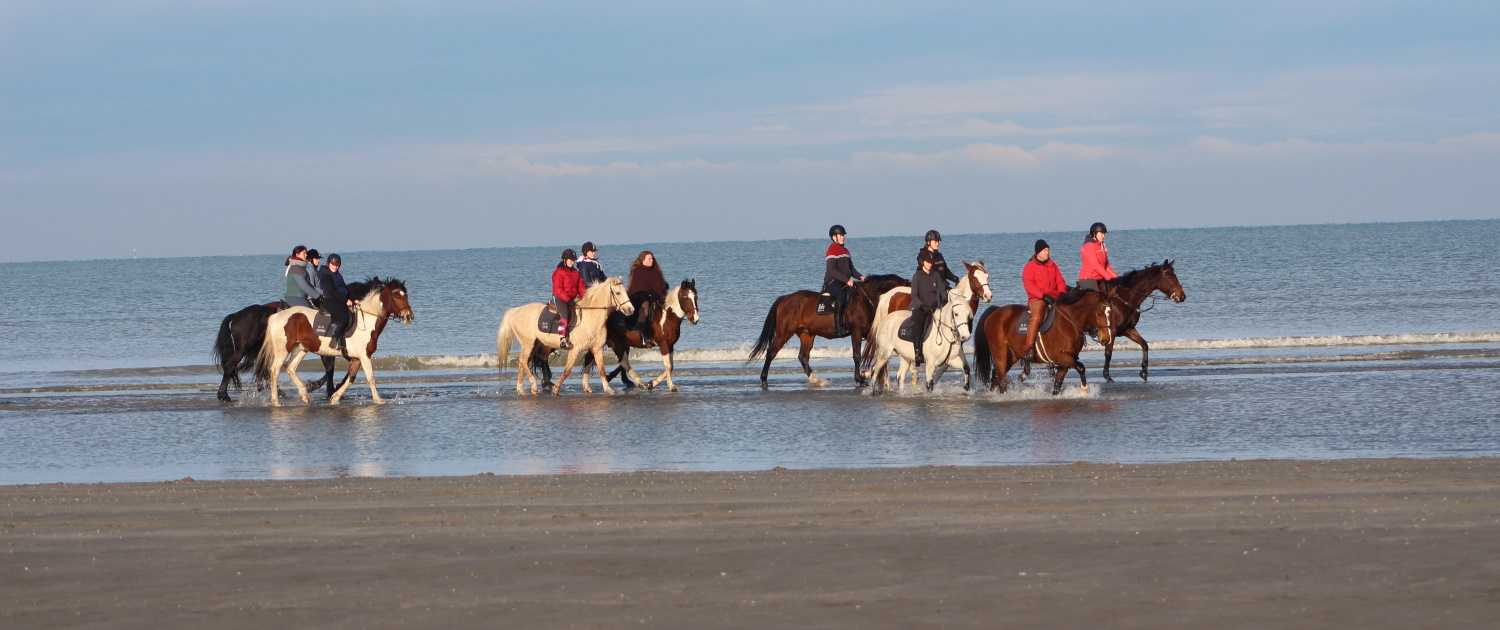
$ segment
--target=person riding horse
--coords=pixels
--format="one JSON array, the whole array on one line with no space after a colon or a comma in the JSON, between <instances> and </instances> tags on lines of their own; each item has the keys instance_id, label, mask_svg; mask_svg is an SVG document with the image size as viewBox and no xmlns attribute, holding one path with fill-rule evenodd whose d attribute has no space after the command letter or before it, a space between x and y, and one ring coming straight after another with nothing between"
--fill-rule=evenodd
<instances>
[{"instance_id":1,"label":"person riding horse","mask_svg":"<svg viewBox=\"0 0 1500 630\"><path fill-rule=\"evenodd\" d=\"M332 345L347 357L345 334L350 318L349 307L354 305L350 298L348 288L341 273L341 256L335 253L328 256L326 265L318 271L318 285L324 294L323 307L331 316L331 327L329 333Z\"/></svg>"},{"instance_id":2,"label":"person riding horse","mask_svg":"<svg viewBox=\"0 0 1500 630\"><path fill-rule=\"evenodd\" d=\"M942 287L944 296L951 287L950 283L958 283L961 279L950 270L940 250L942 237L938 231L934 229L926 231L924 249L930 253L932 259L934 272L938 274L943 280Z\"/></svg>"},{"instance_id":3,"label":"person riding horse","mask_svg":"<svg viewBox=\"0 0 1500 630\"><path fill-rule=\"evenodd\" d=\"M643 250L632 263L627 291L636 310L636 327L646 348L652 347L656 345L652 337L652 322L667 295L668 285L652 251Z\"/></svg>"},{"instance_id":4,"label":"person riding horse","mask_svg":"<svg viewBox=\"0 0 1500 630\"><path fill-rule=\"evenodd\" d=\"M304 246L298 245L292 250L292 256L286 260L284 271L284 293L282 301L285 306L314 306L314 299L322 298L322 293L310 282L307 267L308 249Z\"/></svg>"},{"instance_id":5,"label":"person riding horse","mask_svg":"<svg viewBox=\"0 0 1500 630\"><path fill-rule=\"evenodd\" d=\"M1050 247L1045 240L1038 239L1034 245L1034 255L1023 268L1022 278L1025 291L1027 295L1028 319L1027 335L1023 347L1027 358L1034 353L1037 336L1047 305L1066 292L1068 288L1060 268L1050 256Z\"/></svg>"},{"instance_id":6,"label":"person riding horse","mask_svg":"<svg viewBox=\"0 0 1500 630\"><path fill-rule=\"evenodd\" d=\"M605 281L608 277L602 268L602 264L598 260L598 251L593 242L587 241L582 244L579 252L583 258L576 261L576 267L585 289L589 288L600 282Z\"/></svg>"},{"instance_id":7,"label":"person riding horse","mask_svg":"<svg viewBox=\"0 0 1500 630\"><path fill-rule=\"evenodd\" d=\"M845 246L847 235L844 226L835 224L829 228L829 237L831 242L825 252L825 274L822 286L822 292L830 295L834 303L835 328L838 336L842 336L847 329L844 312L849 299L849 291L856 281L863 281L865 276L854 268L849 250Z\"/></svg>"},{"instance_id":8,"label":"person riding horse","mask_svg":"<svg viewBox=\"0 0 1500 630\"><path fill-rule=\"evenodd\" d=\"M923 347L934 312L943 306L947 297L946 281L936 267L934 252L925 247L918 252L918 268L911 280L911 315L914 338L913 342L915 365L920 366L924 365Z\"/></svg>"},{"instance_id":9,"label":"person riding horse","mask_svg":"<svg viewBox=\"0 0 1500 630\"><path fill-rule=\"evenodd\" d=\"M586 291L581 277L576 265L576 254L569 248L562 251L561 260L553 271L551 280L555 308L559 318L560 349L571 349L572 345L569 336L569 324L574 318L574 304Z\"/></svg>"},{"instance_id":10,"label":"person riding horse","mask_svg":"<svg viewBox=\"0 0 1500 630\"><path fill-rule=\"evenodd\" d=\"M1094 222L1091 227L1080 252L1081 265L1077 286L1082 289L1103 291L1106 282L1115 279L1119 276L1111 266L1105 240L1107 228L1103 222Z\"/></svg>"}]
</instances>

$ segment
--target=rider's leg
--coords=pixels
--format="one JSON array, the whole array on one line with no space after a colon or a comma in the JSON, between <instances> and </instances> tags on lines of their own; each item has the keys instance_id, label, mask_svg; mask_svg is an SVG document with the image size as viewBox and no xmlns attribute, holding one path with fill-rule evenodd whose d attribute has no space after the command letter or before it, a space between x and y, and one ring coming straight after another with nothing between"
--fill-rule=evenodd
<instances>
[{"instance_id":1,"label":"rider's leg","mask_svg":"<svg viewBox=\"0 0 1500 630\"><path fill-rule=\"evenodd\" d=\"M919 367L924 365L925 359L923 352L923 347L926 337L926 333L931 317L931 311L925 308L919 307L911 310L911 317L914 321L913 328L915 340L913 344L914 352L914 364Z\"/></svg>"},{"instance_id":2,"label":"rider's leg","mask_svg":"<svg viewBox=\"0 0 1500 630\"><path fill-rule=\"evenodd\" d=\"M570 324L573 318L573 302L558 303L559 325L558 333L561 337L560 346L563 349L572 349L572 344L569 336L570 330Z\"/></svg>"},{"instance_id":3,"label":"rider's leg","mask_svg":"<svg viewBox=\"0 0 1500 630\"><path fill-rule=\"evenodd\" d=\"M1042 300L1028 300L1028 319L1027 334L1025 342L1022 348L1022 357L1028 357L1033 356L1038 332L1037 330L1041 323L1045 308L1045 302Z\"/></svg>"}]
</instances>

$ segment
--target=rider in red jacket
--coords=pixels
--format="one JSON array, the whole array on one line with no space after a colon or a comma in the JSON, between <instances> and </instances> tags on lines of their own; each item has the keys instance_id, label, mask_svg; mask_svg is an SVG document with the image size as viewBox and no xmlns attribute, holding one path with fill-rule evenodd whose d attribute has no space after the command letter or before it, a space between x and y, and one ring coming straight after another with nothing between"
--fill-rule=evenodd
<instances>
[{"instance_id":1,"label":"rider in red jacket","mask_svg":"<svg viewBox=\"0 0 1500 630\"><path fill-rule=\"evenodd\" d=\"M1034 244L1035 255L1024 266L1022 275L1023 283L1028 299L1029 324L1024 348L1028 357L1033 353L1037 335L1037 329L1041 322L1045 309L1046 301L1054 299L1066 292L1068 288L1061 271L1055 261L1050 258L1050 248L1046 241L1038 239Z\"/></svg>"},{"instance_id":2,"label":"rider in red jacket","mask_svg":"<svg viewBox=\"0 0 1500 630\"><path fill-rule=\"evenodd\" d=\"M1080 251L1081 267L1078 278L1080 287L1100 291L1104 290L1104 281L1116 279L1118 275L1110 264L1108 251L1105 245L1106 225L1101 222L1096 222L1091 227L1087 238Z\"/></svg>"},{"instance_id":3,"label":"rider in red jacket","mask_svg":"<svg viewBox=\"0 0 1500 630\"><path fill-rule=\"evenodd\" d=\"M576 255L571 248L563 250L560 261L552 273L552 292L556 309L559 315L560 348L569 350L572 346L569 336L569 325L574 315L574 303L585 294L585 290L581 277L576 267Z\"/></svg>"}]
</instances>

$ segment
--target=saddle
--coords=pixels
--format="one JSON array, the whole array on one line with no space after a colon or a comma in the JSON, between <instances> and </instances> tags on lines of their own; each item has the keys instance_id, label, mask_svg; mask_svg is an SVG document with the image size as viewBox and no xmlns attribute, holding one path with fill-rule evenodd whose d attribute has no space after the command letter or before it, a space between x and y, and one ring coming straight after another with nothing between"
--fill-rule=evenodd
<instances>
[{"instance_id":1,"label":"saddle","mask_svg":"<svg viewBox=\"0 0 1500 630\"><path fill-rule=\"evenodd\" d=\"M552 334L557 334L560 326L560 318L554 303L547 303L540 313L538 318L537 327L540 332Z\"/></svg>"},{"instance_id":2,"label":"saddle","mask_svg":"<svg viewBox=\"0 0 1500 630\"><path fill-rule=\"evenodd\" d=\"M330 337L333 327L332 315L326 310L320 309L314 317L313 328L316 335L322 337ZM356 314L351 311L349 319L344 331L344 338L351 338L357 329L356 321Z\"/></svg>"},{"instance_id":3,"label":"saddle","mask_svg":"<svg viewBox=\"0 0 1500 630\"><path fill-rule=\"evenodd\" d=\"M918 337L923 331L916 330L917 319L914 317L909 317L898 327L898 339L916 344L924 340Z\"/></svg>"},{"instance_id":4,"label":"saddle","mask_svg":"<svg viewBox=\"0 0 1500 630\"><path fill-rule=\"evenodd\" d=\"M1044 312L1043 316L1038 328L1038 334L1044 333L1050 330L1054 322L1056 314L1057 306L1055 303L1047 303ZM1027 334L1027 326L1029 322L1029 317L1024 315L1018 319L1016 326L1016 334L1023 336Z\"/></svg>"}]
</instances>

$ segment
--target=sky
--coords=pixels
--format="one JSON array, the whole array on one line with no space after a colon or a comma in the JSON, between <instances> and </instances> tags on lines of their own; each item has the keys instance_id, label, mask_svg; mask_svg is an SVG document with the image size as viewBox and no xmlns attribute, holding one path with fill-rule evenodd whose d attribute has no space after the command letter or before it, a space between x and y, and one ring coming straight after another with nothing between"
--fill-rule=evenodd
<instances>
[{"instance_id":1,"label":"sky","mask_svg":"<svg viewBox=\"0 0 1500 630\"><path fill-rule=\"evenodd\" d=\"M327 250L433 249L569 243L821 238L835 221L859 235L1077 230L1102 219L1113 229L1500 217L1500 2L1071 2L630 2L127 0L2 0L0 21L0 261L267 253L304 243Z\"/></svg>"}]
</instances>

